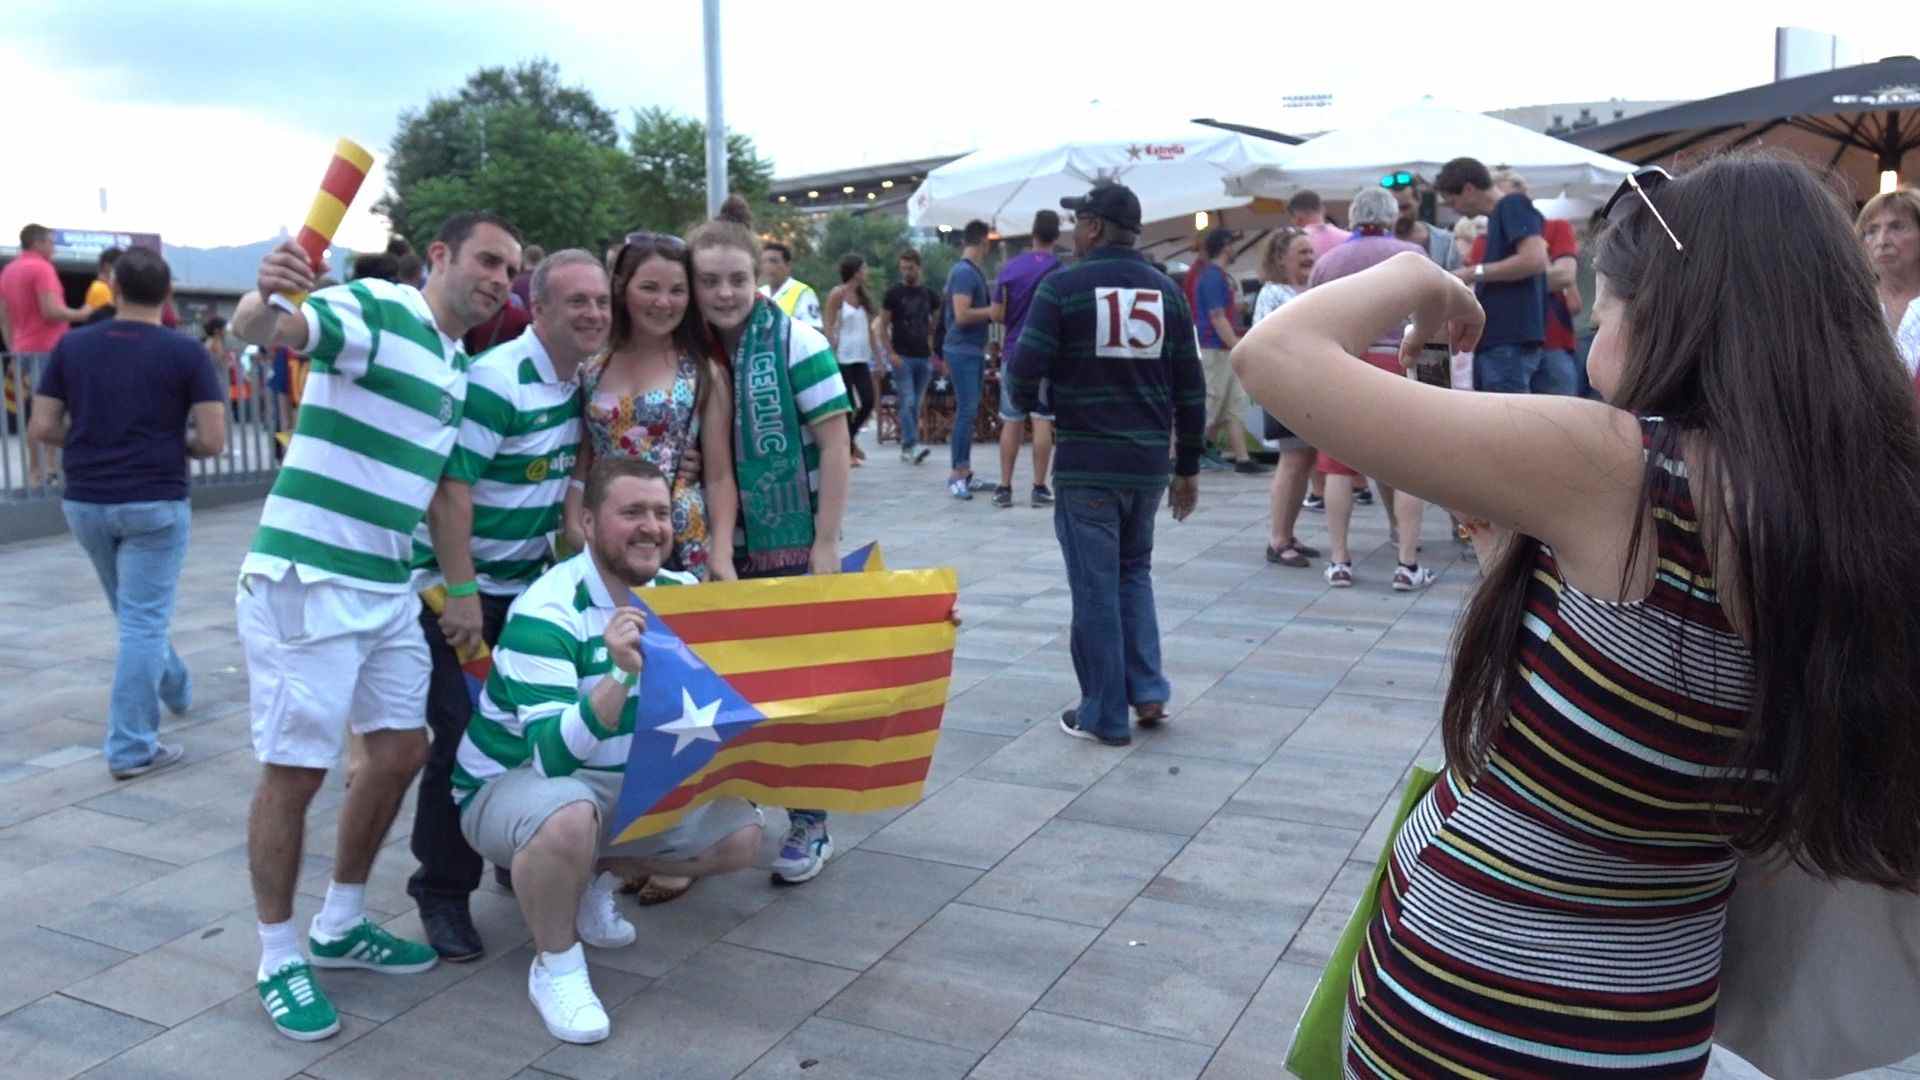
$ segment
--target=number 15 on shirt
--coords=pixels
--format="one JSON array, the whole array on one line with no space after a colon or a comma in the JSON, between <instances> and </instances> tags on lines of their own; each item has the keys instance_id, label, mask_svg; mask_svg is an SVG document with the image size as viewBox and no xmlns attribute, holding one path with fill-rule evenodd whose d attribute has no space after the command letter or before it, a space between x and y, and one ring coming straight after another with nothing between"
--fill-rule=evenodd
<instances>
[{"instance_id":1,"label":"number 15 on shirt","mask_svg":"<svg viewBox=\"0 0 1920 1080\"><path fill-rule=\"evenodd\" d=\"M1102 357L1127 358L1153 358L1162 355L1165 334L1164 301L1161 290L1118 287L1101 287L1094 290L1097 325L1095 355Z\"/></svg>"}]
</instances>

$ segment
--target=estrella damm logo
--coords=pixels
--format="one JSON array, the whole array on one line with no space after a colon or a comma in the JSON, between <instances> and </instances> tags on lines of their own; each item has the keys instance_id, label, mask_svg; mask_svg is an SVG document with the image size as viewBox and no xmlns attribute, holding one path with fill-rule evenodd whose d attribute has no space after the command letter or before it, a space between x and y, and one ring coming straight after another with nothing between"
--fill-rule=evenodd
<instances>
[{"instance_id":1,"label":"estrella damm logo","mask_svg":"<svg viewBox=\"0 0 1920 1080\"><path fill-rule=\"evenodd\" d=\"M553 475L565 475L571 472L577 459L576 453L564 451L554 455L535 459L526 465L525 476L529 483L541 483Z\"/></svg>"}]
</instances>

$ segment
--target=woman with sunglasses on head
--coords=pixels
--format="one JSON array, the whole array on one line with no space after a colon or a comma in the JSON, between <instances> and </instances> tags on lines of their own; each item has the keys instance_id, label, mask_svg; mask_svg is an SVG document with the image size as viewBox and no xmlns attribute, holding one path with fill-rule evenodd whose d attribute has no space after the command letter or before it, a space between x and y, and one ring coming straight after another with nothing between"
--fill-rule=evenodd
<instances>
[{"instance_id":1,"label":"woman with sunglasses on head","mask_svg":"<svg viewBox=\"0 0 1920 1080\"><path fill-rule=\"evenodd\" d=\"M674 478L672 516L675 548L666 565L705 580L709 574L709 532L701 466L708 442L725 439L731 427L712 392L712 366L703 343L701 319L691 310L690 257L684 241L669 235L636 231L620 246L611 262L613 313L608 349L583 363L579 372L586 436L566 506L566 534L576 550L581 546L581 498L585 476L598 456L641 457Z\"/></svg>"},{"instance_id":2,"label":"woman with sunglasses on head","mask_svg":"<svg viewBox=\"0 0 1920 1080\"><path fill-rule=\"evenodd\" d=\"M832 351L822 333L786 314L755 290L761 244L751 228L751 213L740 195L725 200L718 216L689 234L696 306L705 320L717 361L715 428L724 422L727 438L711 440L706 469L712 527L711 568L716 578L757 578L838 572L840 531L848 495L850 464L849 400ZM798 884L816 877L833 851L824 810L789 809L791 827L771 870L777 884Z\"/></svg>"},{"instance_id":3,"label":"woman with sunglasses on head","mask_svg":"<svg viewBox=\"0 0 1920 1080\"><path fill-rule=\"evenodd\" d=\"M1252 395L1316 445L1403 489L1483 520L1494 558L1460 625L1442 727L1449 768L1400 831L1348 992L1348 1076L1473 1074L1502 1077L1703 1076L1712 1042L1726 911L1740 852L1786 854L1825 874L1912 890L1920 881L1920 611L1898 586L1920 559L1920 423L1847 210L1805 165L1757 156L1714 158L1677 181L1648 169L1616 193L1598 249L1597 333L1587 366L1608 401L1447 392L1373 369L1351 355L1413 314L1412 346L1446 335L1456 351L1473 347L1485 319L1469 288L1422 256L1407 255L1309 292L1249 334L1234 360Z\"/></svg>"},{"instance_id":4,"label":"woman with sunglasses on head","mask_svg":"<svg viewBox=\"0 0 1920 1080\"><path fill-rule=\"evenodd\" d=\"M1856 219L1855 228L1875 272L1879 298L1889 327L1893 330L1898 350L1910 374L1920 374L1920 191L1908 188L1880 194L1867 202Z\"/></svg>"}]
</instances>

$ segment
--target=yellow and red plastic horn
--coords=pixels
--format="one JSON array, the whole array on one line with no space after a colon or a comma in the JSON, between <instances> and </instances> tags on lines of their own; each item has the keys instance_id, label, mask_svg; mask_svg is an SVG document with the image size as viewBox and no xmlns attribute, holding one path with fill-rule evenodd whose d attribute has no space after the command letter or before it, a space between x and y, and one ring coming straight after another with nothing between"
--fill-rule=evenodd
<instances>
[{"instance_id":1,"label":"yellow and red plastic horn","mask_svg":"<svg viewBox=\"0 0 1920 1080\"><path fill-rule=\"evenodd\" d=\"M374 157L365 149L350 139L342 138L337 141L334 153L296 239L317 271L347 210L372 167ZM290 311L297 310L305 295L275 295L275 304Z\"/></svg>"}]
</instances>

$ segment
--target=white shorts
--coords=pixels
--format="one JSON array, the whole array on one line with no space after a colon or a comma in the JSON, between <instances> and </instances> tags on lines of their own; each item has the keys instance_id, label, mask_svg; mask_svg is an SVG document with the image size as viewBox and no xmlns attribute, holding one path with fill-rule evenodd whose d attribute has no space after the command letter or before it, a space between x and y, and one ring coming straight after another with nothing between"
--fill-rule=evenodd
<instances>
[{"instance_id":1,"label":"white shorts","mask_svg":"<svg viewBox=\"0 0 1920 1080\"><path fill-rule=\"evenodd\" d=\"M248 667L252 737L257 758L264 764L329 770L339 762L347 731L417 730L425 726L425 702L431 671L430 654L419 623L420 601L414 592L386 593L340 586L325 582L303 583L292 569L278 581L256 573L242 576L236 596L237 623Z\"/></svg>"}]
</instances>

